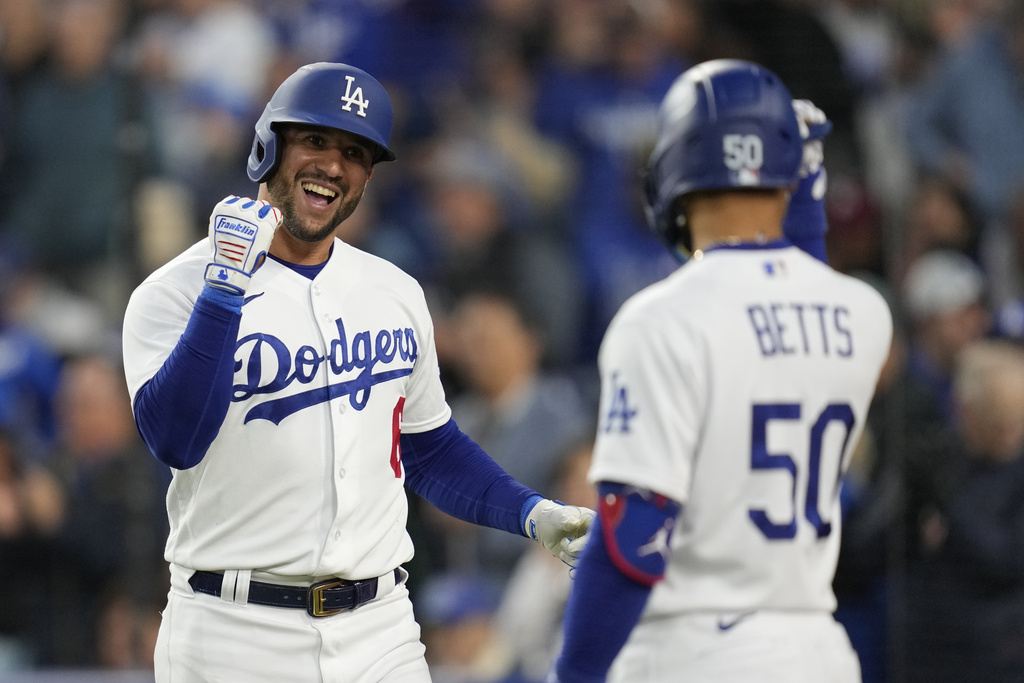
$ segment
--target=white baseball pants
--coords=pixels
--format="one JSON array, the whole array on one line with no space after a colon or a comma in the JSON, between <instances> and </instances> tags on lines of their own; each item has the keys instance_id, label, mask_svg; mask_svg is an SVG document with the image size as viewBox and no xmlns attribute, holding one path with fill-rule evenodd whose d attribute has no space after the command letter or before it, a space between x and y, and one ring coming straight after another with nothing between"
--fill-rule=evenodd
<instances>
[{"instance_id":1,"label":"white baseball pants","mask_svg":"<svg viewBox=\"0 0 1024 683\"><path fill-rule=\"evenodd\" d=\"M842 625L835 621L831 614L812 612L759 612L743 614L697 614L645 621L638 625L615 662L608 678L609 683L802 683L862 683L859 660Z\"/></svg>"},{"instance_id":2,"label":"white baseball pants","mask_svg":"<svg viewBox=\"0 0 1024 683\"><path fill-rule=\"evenodd\" d=\"M312 617L302 610L239 603L192 591L185 576L172 570L172 586L161 622L155 652L155 683L330 683L431 683L419 630L405 584L378 591L378 598L351 611L320 618Z\"/></svg>"}]
</instances>

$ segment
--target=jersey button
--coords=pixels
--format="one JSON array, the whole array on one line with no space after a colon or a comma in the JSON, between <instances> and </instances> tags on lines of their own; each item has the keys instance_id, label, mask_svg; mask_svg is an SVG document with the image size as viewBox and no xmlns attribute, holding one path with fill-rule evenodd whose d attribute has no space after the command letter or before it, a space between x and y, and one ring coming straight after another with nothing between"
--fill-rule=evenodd
<instances>
[{"instance_id":1,"label":"jersey button","mask_svg":"<svg viewBox=\"0 0 1024 683\"><path fill-rule=\"evenodd\" d=\"M346 411L346 407L345 403L339 403L338 408L338 412L343 415Z\"/></svg>"},{"instance_id":2,"label":"jersey button","mask_svg":"<svg viewBox=\"0 0 1024 683\"><path fill-rule=\"evenodd\" d=\"M323 315L322 313L322 318L324 321L329 323L331 320L330 316L328 313L324 313Z\"/></svg>"},{"instance_id":3,"label":"jersey button","mask_svg":"<svg viewBox=\"0 0 1024 683\"><path fill-rule=\"evenodd\" d=\"M314 285L312 289L313 293L318 296L321 294L321 290L319 286L318 285Z\"/></svg>"},{"instance_id":4,"label":"jersey button","mask_svg":"<svg viewBox=\"0 0 1024 683\"><path fill-rule=\"evenodd\" d=\"M346 475L346 471L343 467L338 470L338 477L343 479Z\"/></svg>"},{"instance_id":5,"label":"jersey button","mask_svg":"<svg viewBox=\"0 0 1024 683\"><path fill-rule=\"evenodd\" d=\"M336 531L335 534L335 540L341 539L340 538L341 533L340 531Z\"/></svg>"}]
</instances>

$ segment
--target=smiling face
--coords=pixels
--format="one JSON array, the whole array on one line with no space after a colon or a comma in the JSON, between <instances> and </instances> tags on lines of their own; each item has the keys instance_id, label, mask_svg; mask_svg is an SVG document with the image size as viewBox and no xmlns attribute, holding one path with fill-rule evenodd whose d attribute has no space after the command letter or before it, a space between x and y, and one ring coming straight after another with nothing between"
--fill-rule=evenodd
<instances>
[{"instance_id":1,"label":"smiling face","mask_svg":"<svg viewBox=\"0 0 1024 683\"><path fill-rule=\"evenodd\" d=\"M283 213L282 228L295 239L307 243L319 243L331 238L336 228L356 209L372 172L373 144L358 136L341 130L316 126L289 124L280 127L281 160L266 186L269 201Z\"/></svg>"}]
</instances>

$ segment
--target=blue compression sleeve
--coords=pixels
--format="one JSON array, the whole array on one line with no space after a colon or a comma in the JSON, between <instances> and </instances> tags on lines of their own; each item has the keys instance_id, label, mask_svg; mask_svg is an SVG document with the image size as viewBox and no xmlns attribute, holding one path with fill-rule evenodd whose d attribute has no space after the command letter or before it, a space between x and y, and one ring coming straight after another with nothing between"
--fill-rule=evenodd
<instances>
[{"instance_id":1,"label":"blue compression sleeve","mask_svg":"<svg viewBox=\"0 0 1024 683\"><path fill-rule=\"evenodd\" d=\"M792 194L787 212L783 222L783 233L794 245L823 262L828 263L825 236L828 227L826 218L824 197L816 200L813 195L813 186L825 171L823 166L819 171L801 180L796 191Z\"/></svg>"},{"instance_id":2,"label":"blue compression sleeve","mask_svg":"<svg viewBox=\"0 0 1024 683\"><path fill-rule=\"evenodd\" d=\"M662 535L651 530L670 530L680 507L677 503L647 492L639 492L619 484L601 482L599 486L600 502L599 513L589 532L590 537L577 566L564 620L564 645L555 666L559 683L603 683L610 667L641 616L654 583L662 577L667 559L669 531ZM662 544L665 553L650 552L649 548Z\"/></svg>"},{"instance_id":3,"label":"blue compression sleeve","mask_svg":"<svg viewBox=\"0 0 1024 683\"><path fill-rule=\"evenodd\" d=\"M576 567L575 576L564 619L564 642L556 666L559 683L604 683L608 670L636 624L647 602L652 587L630 580L613 564L602 537L601 522L599 518L592 523L589 540Z\"/></svg>"},{"instance_id":4,"label":"blue compression sleeve","mask_svg":"<svg viewBox=\"0 0 1024 683\"><path fill-rule=\"evenodd\" d=\"M523 516L540 497L536 492L521 484L509 475L474 442L460 430L453 419L443 426L427 432L400 435L401 456L406 472L406 482L409 488L439 509L455 517L472 523L505 530L525 537Z\"/></svg>"},{"instance_id":5,"label":"blue compression sleeve","mask_svg":"<svg viewBox=\"0 0 1024 683\"><path fill-rule=\"evenodd\" d=\"M139 431L148 447L160 461L176 469L187 469L199 463L217 434L227 412L231 396L234 351L241 317L242 295L234 295L207 285L199 296L185 330L169 357L153 378L142 387L136 396L133 408Z\"/></svg>"}]
</instances>

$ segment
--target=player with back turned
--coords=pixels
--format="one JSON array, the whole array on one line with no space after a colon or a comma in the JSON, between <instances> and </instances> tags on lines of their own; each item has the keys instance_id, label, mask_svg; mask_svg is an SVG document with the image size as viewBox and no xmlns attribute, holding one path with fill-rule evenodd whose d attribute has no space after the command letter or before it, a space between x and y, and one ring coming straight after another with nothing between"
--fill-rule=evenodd
<instances>
[{"instance_id":1,"label":"player with back turned","mask_svg":"<svg viewBox=\"0 0 1024 683\"><path fill-rule=\"evenodd\" d=\"M247 172L259 184L258 199L229 197L213 208L208 236L147 278L132 295L124 319L124 363L137 426L154 455L174 471L166 501L171 528L164 553L171 566L171 586L155 649L157 682L240 681L253 682L424 683L430 680L401 565L413 557L413 546L405 527L408 510L405 485L454 517L534 538L571 565L593 512L547 500L510 477L454 424L441 385L430 317L420 285L398 268L336 239L336 229L355 209L377 163L396 159L389 146L393 112L385 89L369 74L345 64L305 65L281 84L258 121Z\"/></svg>"},{"instance_id":2,"label":"player with back turned","mask_svg":"<svg viewBox=\"0 0 1024 683\"><path fill-rule=\"evenodd\" d=\"M662 103L658 141L646 172L650 226L674 249L690 257L674 274L627 300L609 326L600 350L601 418L590 476L600 494L598 517L579 563L567 610L563 648L549 681L579 682L852 683L861 679L858 661L843 627L831 615L837 605L831 587L839 549L839 488L890 345L893 321L883 298L867 284L832 270L824 261L824 185L820 139L829 127L819 109L793 98L775 74L753 63L718 59L695 66L678 77Z\"/></svg>"}]
</instances>

